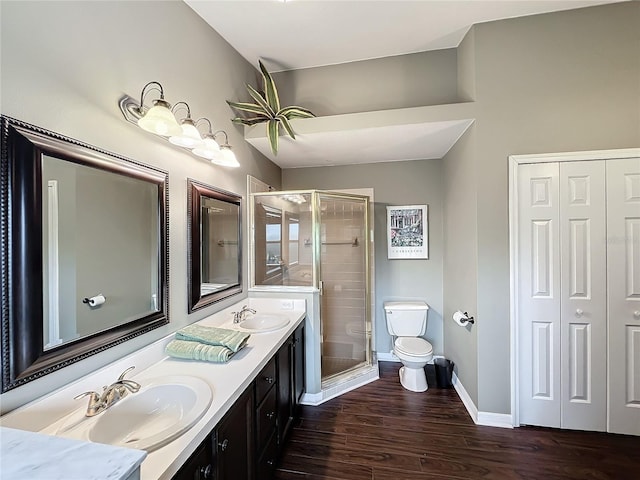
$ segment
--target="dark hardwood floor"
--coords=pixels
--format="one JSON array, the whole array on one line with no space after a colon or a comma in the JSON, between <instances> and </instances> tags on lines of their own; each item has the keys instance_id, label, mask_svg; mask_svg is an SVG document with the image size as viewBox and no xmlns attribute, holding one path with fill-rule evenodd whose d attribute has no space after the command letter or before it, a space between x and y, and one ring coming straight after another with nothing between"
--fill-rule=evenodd
<instances>
[{"instance_id":1,"label":"dark hardwood floor","mask_svg":"<svg viewBox=\"0 0 640 480\"><path fill-rule=\"evenodd\" d=\"M276 480L396 480L459 479L559 479L640 480L640 438L609 434L526 427L507 429L475 425L454 390L431 388L425 393L409 392L401 387L397 373L399 364L381 362L379 380L316 407L303 406L301 421L294 429L277 469Z\"/></svg>"}]
</instances>

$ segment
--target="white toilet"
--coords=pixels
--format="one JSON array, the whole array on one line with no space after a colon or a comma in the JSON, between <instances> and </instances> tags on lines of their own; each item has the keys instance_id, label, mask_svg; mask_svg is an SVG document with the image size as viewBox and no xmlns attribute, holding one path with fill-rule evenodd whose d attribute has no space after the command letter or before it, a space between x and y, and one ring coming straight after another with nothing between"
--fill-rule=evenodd
<instances>
[{"instance_id":1,"label":"white toilet","mask_svg":"<svg viewBox=\"0 0 640 480\"><path fill-rule=\"evenodd\" d=\"M416 392L425 392L428 387L424 367L433 358L433 348L431 344L421 337L426 331L428 306L425 302L415 301L413 302L385 302L384 306L387 326L388 330L394 341L393 353L401 360L404 366L399 369L400 382L405 389Z\"/></svg>"}]
</instances>

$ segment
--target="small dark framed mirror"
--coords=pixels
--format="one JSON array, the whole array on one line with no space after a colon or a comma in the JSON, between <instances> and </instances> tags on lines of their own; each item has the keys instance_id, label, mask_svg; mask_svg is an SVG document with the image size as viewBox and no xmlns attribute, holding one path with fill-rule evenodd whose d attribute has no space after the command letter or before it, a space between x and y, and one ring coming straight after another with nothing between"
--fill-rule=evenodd
<instances>
[{"instance_id":1,"label":"small dark framed mirror","mask_svg":"<svg viewBox=\"0 0 640 480\"><path fill-rule=\"evenodd\" d=\"M188 196L189 294L188 313L242 292L242 240L241 229L242 196L223 191L188 178Z\"/></svg>"},{"instance_id":2,"label":"small dark framed mirror","mask_svg":"<svg viewBox=\"0 0 640 480\"><path fill-rule=\"evenodd\" d=\"M168 265L168 173L163 171L6 116L1 116L2 144L0 170L1 193L0 202L2 333L2 393L140 335L169 322Z\"/></svg>"}]
</instances>

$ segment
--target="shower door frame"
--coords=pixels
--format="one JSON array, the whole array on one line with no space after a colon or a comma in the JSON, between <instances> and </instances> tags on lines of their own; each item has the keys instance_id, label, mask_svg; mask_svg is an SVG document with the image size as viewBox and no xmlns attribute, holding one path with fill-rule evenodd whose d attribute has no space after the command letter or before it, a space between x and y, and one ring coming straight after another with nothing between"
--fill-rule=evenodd
<instances>
[{"instance_id":1,"label":"shower door frame","mask_svg":"<svg viewBox=\"0 0 640 480\"><path fill-rule=\"evenodd\" d=\"M364 200L365 207L364 220L364 238L362 244L364 248L365 266L365 361L353 367L325 378L320 367L320 381L322 390L359 376L361 370L371 368L374 360L374 354L372 346L372 339L373 335L372 324L371 286L372 282L371 273L371 225L370 196L326 190L308 189L302 190L267 191L249 193L248 207L249 211L249 243L249 290L256 290L264 292L319 292L320 329L319 338L320 363L322 364L323 336L324 321L322 312L321 263L322 254L321 250L320 195L328 195L338 198L358 200ZM268 196L297 195L311 195L311 214L313 245L312 286L272 286L256 285L255 278L255 263L256 259L255 250L255 203L254 196Z\"/></svg>"},{"instance_id":2,"label":"shower door frame","mask_svg":"<svg viewBox=\"0 0 640 480\"><path fill-rule=\"evenodd\" d=\"M314 268L317 263L317 280L315 284L320 292L320 323L321 385L323 390L357 376L362 369L371 367L373 361L372 342L372 330L371 307L370 233L369 215L370 201L369 196L330 191L314 190L312 197L312 207L314 211L312 215L312 220L314 224ZM324 318L322 310L322 299L323 295L322 280L322 249L321 206L320 195L325 195L340 199L364 201L364 238L362 244L364 248L365 270L365 319L364 323L365 331L365 361L347 369L325 377L322 371L322 362L324 354Z\"/></svg>"}]
</instances>

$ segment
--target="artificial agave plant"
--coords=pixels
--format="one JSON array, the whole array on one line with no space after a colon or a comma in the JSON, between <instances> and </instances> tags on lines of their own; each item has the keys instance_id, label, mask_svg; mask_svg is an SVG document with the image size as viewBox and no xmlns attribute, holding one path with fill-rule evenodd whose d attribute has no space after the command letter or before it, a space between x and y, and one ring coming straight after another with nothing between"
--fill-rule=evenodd
<instances>
[{"instance_id":1,"label":"artificial agave plant","mask_svg":"<svg viewBox=\"0 0 640 480\"><path fill-rule=\"evenodd\" d=\"M295 139L295 134L291 125L290 120L294 118L310 118L316 116L307 109L297 106L292 106L281 108L278 94L275 82L260 60L259 65L262 74L264 89L264 95L247 83L247 90L256 103L247 103L226 101L229 105L237 110L250 113L254 116L233 118L231 122L247 125L253 125L267 121L267 136L273 153L277 156L280 127L284 128L285 132Z\"/></svg>"}]
</instances>

